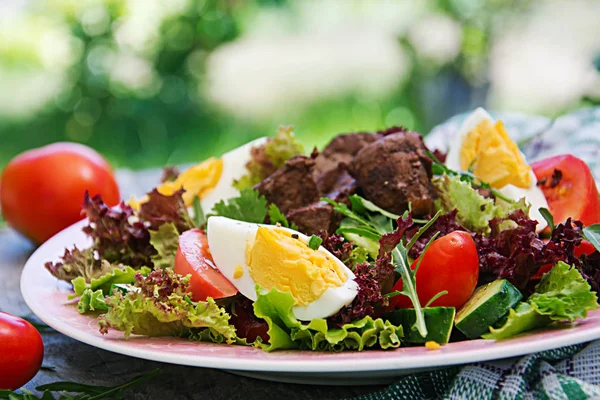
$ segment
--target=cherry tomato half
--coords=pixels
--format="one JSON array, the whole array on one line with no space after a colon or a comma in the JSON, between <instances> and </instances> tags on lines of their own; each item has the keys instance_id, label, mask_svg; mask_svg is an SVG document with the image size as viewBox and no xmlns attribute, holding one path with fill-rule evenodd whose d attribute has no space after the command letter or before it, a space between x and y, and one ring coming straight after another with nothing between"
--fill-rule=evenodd
<instances>
[{"instance_id":1,"label":"cherry tomato half","mask_svg":"<svg viewBox=\"0 0 600 400\"><path fill-rule=\"evenodd\" d=\"M45 241L63 229L82 219L81 208L85 191L88 190L91 196L100 194L107 205L114 206L119 202L119 190L111 168L105 159L94 150L84 145L73 143L56 143L47 146L27 151L17 156L9 162L3 171L0 180L0 207L5 220L15 229L39 244Z\"/></svg>"},{"instance_id":2,"label":"cherry tomato half","mask_svg":"<svg viewBox=\"0 0 600 400\"><path fill-rule=\"evenodd\" d=\"M43 358L44 350L42 339L38 331L28 322L21 318L6 313L0 312L0 389L15 390L21 387L34 377L41 366Z\"/></svg>"},{"instance_id":3,"label":"cherry tomato half","mask_svg":"<svg viewBox=\"0 0 600 400\"><path fill-rule=\"evenodd\" d=\"M479 261L475 242L467 232L455 231L434 241L424 255L416 275L417 291L421 305L425 306L436 294L445 290L449 293L442 296L433 302L430 306L443 306L460 308L472 295L477 284L479 272ZM390 298L390 308L412 308L413 306L409 298L403 295L398 295ZM395 284L393 290L402 290L402 279ZM419 259L416 259L411 266L411 269L415 269Z\"/></svg>"},{"instance_id":4,"label":"cherry tomato half","mask_svg":"<svg viewBox=\"0 0 600 400\"><path fill-rule=\"evenodd\" d=\"M548 202L549 210L553 216L555 223L563 223L568 217L582 221L585 226L600 222L600 198L595 181L587 164L582 160L572 155L559 155L535 162L532 167L539 183L543 182L541 188ZM562 176L558 182L551 182L556 169Z\"/></svg>"},{"instance_id":5,"label":"cherry tomato half","mask_svg":"<svg viewBox=\"0 0 600 400\"><path fill-rule=\"evenodd\" d=\"M207 235L202 231L198 229L193 229L187 231L180 235L179 240L179 246L176 255L174 270L177 273L183 275L191 274L190 286L192 293L192 300L197 301L202 301L209 297L216 299L228 297L235 295L238 291L216 268L208 247Z\"/></svg>"}]
</instances>

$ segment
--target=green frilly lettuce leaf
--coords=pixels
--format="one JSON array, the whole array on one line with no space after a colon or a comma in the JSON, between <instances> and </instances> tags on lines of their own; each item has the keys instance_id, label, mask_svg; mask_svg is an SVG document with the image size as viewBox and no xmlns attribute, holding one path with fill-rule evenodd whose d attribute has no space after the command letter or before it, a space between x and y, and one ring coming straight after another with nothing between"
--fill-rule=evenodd
<instances>
[{"instance_id":1,"label":"green frilly lettuce leaf","mask_svg":"<svg viewBox=\"0 0 600 400\"><path fill-rule=\"evenodd\" d=\"M485 338L498 340L508 338L524 332L549 325L556 322L572 322L579 318L586 318L588 311L598 309L598 302L596 294L587 282L576 269L563 262L558 262L552 270L545 274L533 293L526 302L522 302L510 311L502 326L495 328L490 328L490 333L483 336Z\"/></svg>"},{"instance_id":2,"label":"green frilly lettuce leaf","mask_svg":"<svg viewBox=\"0 0 600 400\"><path fill-rule=\"evenodd\" d=\"M94 291L91 289L87 288L82 293L77 304L77 308L80 314L85 314L91 312L95 312L102 313L108 311L108 307L105 301L105 296L102 290L98 290Z\"/></svg>"},{"instance_id":3,"label":"green frilly lettuce leaf","mask_svg":"<svg viewBox=\"0 0 600 400\"><path fill-rule=\"evenodd\" d=\"M438 208L445 212L450 212L455 209L458 211L457 216L457 221L466 228L472 231L487 235L490 232L489 221L496 217L504 217L510 212L519 209L523 210L527 215L530 206L526 202L524 198L514 203L512 203L499 199L494 200L490 198L486 198L482 196L472 187L470 183L462 180L457 176L442 175L433 178L432 182L437 191L439 198L437 202Z\"/></svg>"},{"instance_id":4,"label":"green frilly lettuce leaf","mask_svg":"<svg viewBox=\"0 0 600 400\"><path fill-rule=\"evenodd\" d=\"M256 316L265 320L269 327L268 333L270 337L269 343L256 343L255 345L263 350L270 351L281 349L298 349L328 351L356 350L360 351L367 348L376 347L384 349L399 347L403 336L402 326L394 326L388 321L366 317L345 325L340 328L329 328L325 319L314 319L308 323L299 322L294 316L292 311L294 300L291 294L282 292L275 289L267 292L259 287L256 287L258 297L254 305L254 311Z\"/></svg>"},{"instance_id":5,"label":"green frilly lettuce leaf","mask_svg":"<svg viewBox=\"0 0 600 400\"><path fill-rule=\"evenodd\" d=\"M159 226L158 230L150 230L150 242L157 252L158 253L150 257L155 267L163 269L168 268L173 268L178 247L179 232L174 223L165 223Z\"/></svg>"},{"instance_id":6,"label":"green frilly lettuce leaf","mask_svg":"<svg viewBox=\"0 0 600 400\"><path fill-rule=\"evenodd\" d=\"M99 317L100 332L105 333L110 329L123 331L127 338L132 334L151 336L177 336L190 337L195 335L197 339L204 339L232 343L236 341L235 328L229 324L230 315L211 298L204 301L194 302L189 299L189 282L190 276L183 277L167 269L154 271L144 278L137 280L132 290L124 294L120 291L116 291L110 296L105 299L108 309L107 313ZM210 330L205 334L200 334L204 330Z\"/></svg>"},{"instance_id":7,"label":"green frilly lettuce leaf","mask_svg":"<svg viewBox=\"0 0 600 400\"><path fill-rule=\"evenodd\" d=\"M68 298L73 298L81 296L85 290L89 289L94 292L100 290L104 295L108 295L113 284L133 284L135 281L135 275L139 273L145 276L151 272L151 268L143 267L139 269L134 269L131 267L121 265L105 274L97 278L93 278L90 283L87 283L83 277L79 277L71 281L75 293Z\"/></svg>"}]
</instances>

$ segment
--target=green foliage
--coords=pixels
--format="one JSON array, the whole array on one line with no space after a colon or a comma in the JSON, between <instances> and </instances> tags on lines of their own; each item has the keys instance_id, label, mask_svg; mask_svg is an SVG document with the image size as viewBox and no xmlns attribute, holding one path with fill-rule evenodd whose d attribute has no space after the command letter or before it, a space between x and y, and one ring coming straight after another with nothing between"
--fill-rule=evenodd
<instances>
[{"instance_id":1,"label":"green foliage","mask_svg":"<svg viewBox=\"0 0 600 400\"><path fill-rule=\"evenodd\" d=\"M274 288L269 291L264 290L257 286L258 297L254 305L254 311L256 316L265 320L269 327L268 333L270 338L269 343L258 342L254 344L266 351L271 351L281 349L300 349L326 351L356 350L361 351L372 347L385 349L399 347L404 334L401 326L396 326L380 318L374 319L368 316L338 328L329 328L326 319L315 318L308 323L299 322L294 316L292 310L295 301L289 292L281 292Z\"/></svg>"},{"instance_id":2,"label":"green foliage","mask_svg":"<svg viewBox=\"0 0 600 400\"><path fill-rule=\"evenodd\" d=\"M261 195L258 191L249 188L241 191L239 197L233 198L226 201L222 200L215 205L211 214L246 222L257 223L263 223L267 214L267 201L265 197Z\"/></svg>"},{"instance_id":3,"label":"green foliage","mask_svg":"<svg viewBox=\"0 0 600 400\"><path fill-rule=\"evenodd\" d=\"M527 331L564 321L571 322L587 316L588 311L596 310L598 306L596 293L592 291L590 286L576 268L571 267L563 262L558 262L551 271L545 274L533 293L526 302L519 303L515 308L511 309L507 317L499 327L490 329L490 333L483 336L497 340L508 338Z\"/></svg>"}]
</instances>

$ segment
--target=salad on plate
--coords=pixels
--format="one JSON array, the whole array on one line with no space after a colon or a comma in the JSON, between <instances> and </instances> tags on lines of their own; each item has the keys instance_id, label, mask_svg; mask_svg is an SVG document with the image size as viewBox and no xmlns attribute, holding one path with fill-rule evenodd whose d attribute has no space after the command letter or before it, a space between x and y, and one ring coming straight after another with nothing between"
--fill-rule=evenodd
<instances>
[{"instance_id":1,"label":"salad on plate","mask_svg":"<svg viewBox=\"0 0 600 400\"><path fill-rule=\"evenodd\" d=\"M67 305L97 320L99 332L122 331L125 336L175 336L190 340L256 347L268 351L287 349L326 351L389 349L405 346L425 346L433 350L449 342L478 339L503 340L534 329L574 324L599 307L596 293L600 283L600 196L593 177L585 162L569 154L529 163L500 120L496 121L485 111L479 108L467 118L451 140L448 154L428 149L421 134L399 127L372 133L339 134L325 148L307 153L288 126L281 126L274 137L262 138L181 171L166 169L161 183L144 197L131 199L112 209L98 196L86 196L82 207L88 222L83 231L93 242L92 248L68 248L60 259L46 263L46 269L57 278L73 284Z\"/></svg>"}]
</instances>

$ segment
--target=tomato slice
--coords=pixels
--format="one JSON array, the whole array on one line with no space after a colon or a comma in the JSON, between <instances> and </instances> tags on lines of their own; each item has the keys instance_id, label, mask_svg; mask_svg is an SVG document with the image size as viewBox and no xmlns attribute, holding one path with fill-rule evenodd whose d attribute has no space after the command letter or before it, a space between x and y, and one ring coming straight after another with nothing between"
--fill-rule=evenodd
<instances>
[{"instance_id":1,"label":"tomato slice","mask_svg":"<svg viewBox=\"0 0 600 400\"><path fill-rule=\"evenodd\" d=\"M174 271L179 274L184 275L191 274L190 286L192 293L192 300L197 301L202 301L209 297L216 299L228 297L235 295L238 291L216 268L208 247L207 237L205 233L198 229L193 229L187 231L180 235L179 240L179 246L176 255Z\"/></svg>"},{"instance_id":2,"label":"tomato slice","mask_svg":"<svg viewBox=\"0 0 600 400\"><path fill-rule=\"evenodd\" d=\"M546 182L540 186L548 202L549 210L553 216L555 223L562 223L569 217L582 221L585 226L600 222L600 198L596 184L589 168L585 162L572 155L559 155L535 162L531 166L539 182ZM553 175L556 171L560 171L562 178L557 182L553 182Z\"/></svg>"},{"instance_id":3,"label":"tomato slice","mask_svg":"<svg viewBox=\"0 0 600 400\"><path fill-rule=\"evenodd\" d=\"M431 306L461 307L472 295L478 282L479 268L479 262L477 250L474 240L467 232L455 231L434 241L425 254L416 275L417 291L421 305L424 306L438 293L445 290L449 293L442 296L433 302ZM398 295L390 298L390 308L412 308L413 306L409 298L403 295ZM403 286L401 278L394 286L393 291L401 291ZM418 259L411 264L411 269L415 270Z\"/></svg>"}]
</instances>

